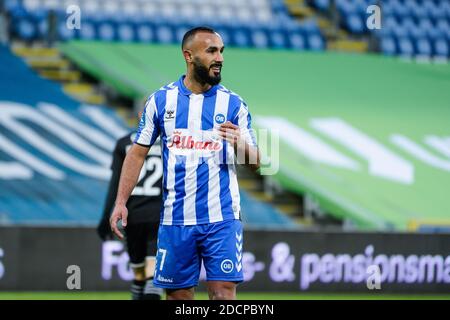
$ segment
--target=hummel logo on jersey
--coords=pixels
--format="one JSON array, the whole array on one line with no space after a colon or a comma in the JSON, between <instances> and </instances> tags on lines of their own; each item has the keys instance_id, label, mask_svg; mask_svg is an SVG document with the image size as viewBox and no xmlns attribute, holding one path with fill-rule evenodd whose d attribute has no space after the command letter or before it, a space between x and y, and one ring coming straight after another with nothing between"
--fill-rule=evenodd
<instances>
[{"instance_id":1,"label":"hummel logo on jersey","mask_svg":"<svg viewBox=\"0 0 450 320\"><path fill-rule=\"evenodd\" d=\"M174 110L167 110L166 112L165 119L170 120L170 119L174 119L175 118L174 114Z\"/></svg>"}]
</instances>

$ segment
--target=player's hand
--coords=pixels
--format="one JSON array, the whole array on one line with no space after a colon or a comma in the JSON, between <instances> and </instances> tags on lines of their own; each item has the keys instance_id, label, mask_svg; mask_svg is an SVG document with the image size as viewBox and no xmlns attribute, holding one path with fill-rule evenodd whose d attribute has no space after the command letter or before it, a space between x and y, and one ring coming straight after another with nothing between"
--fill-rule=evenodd
<instances>
[{"instance_id":1,"label":"player's hand","mask_svg":"<svg viewBox=\"0 0 450 320\"><path fill-rule=\"evenodd\" d=\"M232 144L230 145L236 146L241 140L240 128L229 121L227 121L220 126L218 134L225 140Z\"/></svg>"},{"instance_id":2,"label":"player's hand","mask_svg":"<svg viewBox=\"0 0 450 320\"><path fill-rule=\"evenodd\" d=\"M119 220L123 221L122 222L122 227L126 227L127 223L128 211L125 205L115 205L113 212L110 218L110 225L112 232L116 235L121 239L124 239L124 235L119 230L117 225Z\"/></svg>"}]
</instances>

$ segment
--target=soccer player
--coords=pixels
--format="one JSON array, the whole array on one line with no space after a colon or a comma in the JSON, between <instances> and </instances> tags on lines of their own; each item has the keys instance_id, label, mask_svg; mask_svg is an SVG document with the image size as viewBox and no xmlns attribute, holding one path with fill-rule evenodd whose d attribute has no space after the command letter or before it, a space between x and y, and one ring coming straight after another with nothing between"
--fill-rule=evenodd
<instances>
[{"instance_id":1,"label":"soccer player","mask_svg":"<svg viewBox=\"0 0 450 320\"><path fill-rule=\"evenodd\" d=\"M131 295L133 300L161 300L163 289L154 287L153 280L155 265L156 248L159 223L159 215L162 198L162 164L160 148L160 144L155 144L147 154L137 184L127 202L127 207L129 211L128 223L125 229L127 250L130 260L130 265L134 274L134 279L131 288ZM111 168L112 173L102 217L96 231L102 240L112 239L112 235L109 220L116 198L120 175L125 157L133 142L136 133L134 132L126 135L118 140L114 150Z\"/></svg>"},{"instance_id":2,"label":"soccer player","mask_svg":"<svg viewBox=\"0 0 450 320\"><path fill-rule=\"evenodd\" d=\"M224 46L221 36L210 28L198 27L188 31L183 37L182 51L188 71L176 81L161 88L148 98L134 143L124 161L115 207L110 222L112 231L119 236L123 236L117 226L119 219L126 226L128 214L126 204L129 195L133 189L146 154L160 135L163 160L163 205L158 236L158 248L154 281L155 286L166 289L167 299L194 299L194 287L198 285L200 269L202 260L206 271L207 288L210 299L236 299L236 285L243 281L242 260L242 224L240 214L240 202L235 163L246 164L254 170L259 169L260 156L251 124L251 118L246 103L235 93L220 85Z\"/></svg>"}]
</instances>

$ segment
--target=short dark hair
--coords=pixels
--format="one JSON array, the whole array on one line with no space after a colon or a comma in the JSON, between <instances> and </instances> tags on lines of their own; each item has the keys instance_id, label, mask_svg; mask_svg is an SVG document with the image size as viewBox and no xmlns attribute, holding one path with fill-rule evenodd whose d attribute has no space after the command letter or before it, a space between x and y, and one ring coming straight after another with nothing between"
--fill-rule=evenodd
<instances>
[{"instance_id":1,"label":"short dark hair","mask_svg":"<svg viewBox=\"0 0 450 320\"><path fill-rule=\"evenodd\" d=\"M216 31L209 27L203 26L199 26L201 27L196 27L189 30L184 34L182 41L182 45L181 46L183 50L185 46L188 41L190 40L199 32L216 33Z\"/></svg>"}]
</instances>

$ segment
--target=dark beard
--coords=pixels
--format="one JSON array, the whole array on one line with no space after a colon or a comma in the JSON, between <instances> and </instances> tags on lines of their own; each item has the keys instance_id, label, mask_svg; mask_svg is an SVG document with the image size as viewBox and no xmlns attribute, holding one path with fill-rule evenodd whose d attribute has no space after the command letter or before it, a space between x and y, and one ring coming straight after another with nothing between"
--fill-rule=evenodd
<instances>
[{"instance_id":1,"label":"dark beard","mask_svg":"<svg viewBox=\"0 0 450 320\"><path fill-rule=\"evenodd\" d=\"M212 86L214 86L220 83L221 81L221 75L216 76L212 76L212 78L209 74L209 68L205 67L205 66L195 59L194 60L194 74L193 74L196 81L200 83L201 85L208 84Z\"/></svg>"}]
</instances>

